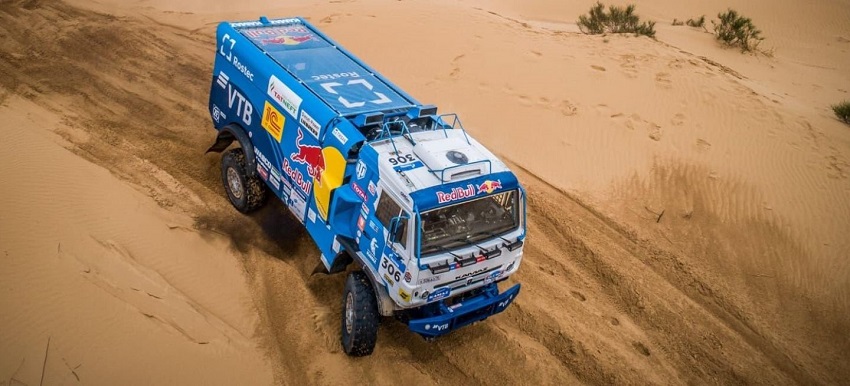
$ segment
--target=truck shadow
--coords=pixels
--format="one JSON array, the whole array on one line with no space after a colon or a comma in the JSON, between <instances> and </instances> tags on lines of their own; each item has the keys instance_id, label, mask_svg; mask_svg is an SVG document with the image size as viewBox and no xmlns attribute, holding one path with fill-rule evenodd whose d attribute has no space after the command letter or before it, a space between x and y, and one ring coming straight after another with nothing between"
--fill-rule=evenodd
<instances>
[{"instance_id":1,"label":"truck shadow","mask_svg":"<svg viewBox=\"0 0 850 386\"><path fill-rule=\"evenodd\" d=\"M288 260L298 255L299 245L306 232L304 228L288 211L283 203L274 197L270 197L265 206L256 212L244 216L228 205L223 209L197 216L195 222L195 229L210 231L228 237L232 247L243 255L252 250L258 249L281 260Z\"/></svg>"}]
</instances>

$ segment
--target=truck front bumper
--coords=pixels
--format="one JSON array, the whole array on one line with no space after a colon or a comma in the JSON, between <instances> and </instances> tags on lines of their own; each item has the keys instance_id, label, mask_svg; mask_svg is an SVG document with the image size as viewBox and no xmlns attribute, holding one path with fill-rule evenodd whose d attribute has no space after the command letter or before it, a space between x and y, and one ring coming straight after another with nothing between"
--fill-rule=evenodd
<instances>
[{"instance_id":1,"label":"truck front bumper","mask_svg":"<svg viewBox=\"0 0 850 386\"><path fill-rule=\"evenodd\" d=\"M481 294L450 306L445 305L445 301L440 301L436 306L433 314L423 318L409 320L408 325L410 330L427 338L434 338L448 333L460 328L504 311L518 295L521 285L517 284L499 294L496 282L485 287Z\"/></svg>"}]
</instances>

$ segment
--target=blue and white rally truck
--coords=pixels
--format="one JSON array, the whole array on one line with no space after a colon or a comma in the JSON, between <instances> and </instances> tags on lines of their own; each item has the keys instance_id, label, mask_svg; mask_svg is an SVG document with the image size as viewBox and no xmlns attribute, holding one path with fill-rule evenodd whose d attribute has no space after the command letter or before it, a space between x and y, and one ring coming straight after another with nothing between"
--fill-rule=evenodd
<instances>
[{"instance_id":1,"label":"blue and white rally truck","mask_svg":"<svg viewBox=\"0 0 850 386\"><path fill-rule=\"evenodd\" d=\"M373 353L380 316L395 316L424 338L433 338L504 311L519 294L519 283L499 293L498 283L517 271L521 262L525 236L525 193L514 174L492 153L466 133L456 115L437 115L437 107L421 104L300 17L269 20L264 17L257 21L220 23L217 29L217 43L209 106L217 137L207 152L222 152L221 171L225 191L233 206L244 214L260 208L270 193L282 200L297 220L301 222L320 250L322 267L327 274L349 271L344 288L341 340L346 354L359 356ZM357 270L347 269L354 262Z\"/></svg>"}]
</instances>

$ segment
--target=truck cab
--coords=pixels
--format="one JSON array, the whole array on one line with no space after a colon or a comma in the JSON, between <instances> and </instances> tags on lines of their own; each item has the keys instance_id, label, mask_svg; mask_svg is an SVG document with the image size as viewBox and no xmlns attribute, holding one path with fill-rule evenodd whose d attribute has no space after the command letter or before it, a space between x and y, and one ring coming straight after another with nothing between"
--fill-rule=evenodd
<instances>
[{"instance_id":1,"label":"truck cab","mask_svg":"<svg viewBox=\"0 0 850 386\"><path fill-rule=\"evenodd\" d=\"M268 196L279 198L306 229L321 253L321 266L326 273L349 272L343 297L342 344L349 355L367 355L374 349L379 316L395 316L407 324L412 331L430 339L504 311L519 293L519 283L500 292L497 285L519 269L525 237L525 193L513 172L491 152L468 135L456 114L439 114L435 106L421 104L300 17L272 20L261 18L257 21L221 23L218 28L216 58L210 92L210 112L217 135L208 152L222 152L222 181L233 207L245 213L258 209Z\"/></svg>"}]
</instances>

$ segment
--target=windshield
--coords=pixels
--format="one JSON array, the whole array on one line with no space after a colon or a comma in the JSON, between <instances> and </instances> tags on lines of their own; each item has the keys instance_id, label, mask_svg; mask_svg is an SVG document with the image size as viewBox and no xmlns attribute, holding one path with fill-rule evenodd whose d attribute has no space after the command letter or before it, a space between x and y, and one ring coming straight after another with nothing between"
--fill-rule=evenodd
<instances>
[{"instance_id":1,"label":"windshield","mask_svg":"<svg viewBox=\"0 0 850 386\"><path fill-rule=\"evenodd\" d=\"M518 192L514 190L485 197L462 203L428 211L421 214L422 230L421 251L422 255L474 244L482 240L501 235L516 228L519 223Z\"/></svg>"}]
</instances>

